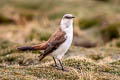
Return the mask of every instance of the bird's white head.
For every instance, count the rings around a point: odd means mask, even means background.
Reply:
[[[68,30],[72,28],[73,30],[73,18],[76,18],[71,14],[65,14],[62,19],[60,25],[61,29],[64,31]]]

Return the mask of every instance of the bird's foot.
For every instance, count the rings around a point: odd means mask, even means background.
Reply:
[[[57,67],[55,68],[59,67],[57,64],[53,64],[50,66],[55,67]]]
[[[68,72],[70,71],[66,68],[60,68],[58,67],[55,69],[64,71]]]
[[[60,69],[63,71],[69,72],[69,70],[65,68]]]

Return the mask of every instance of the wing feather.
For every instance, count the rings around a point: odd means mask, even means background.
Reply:
[[[60,29],[56,32],[56,33],[52,35],[48,41],[48,45],[44,52],[45,53],[40,56],[40,61],[46,56],[55,50],[66,40],[65,35],[66,33]]]

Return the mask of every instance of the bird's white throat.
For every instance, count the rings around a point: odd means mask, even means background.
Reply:
[[[68,33],[72,33],[73,31],[73,19],[62,19],[60,24],[60,28],[65,32]]]

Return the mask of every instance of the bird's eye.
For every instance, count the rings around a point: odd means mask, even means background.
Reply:
[[[68,16],[64,16],[66,17],[65,18],[70,19],[72,18]]]

